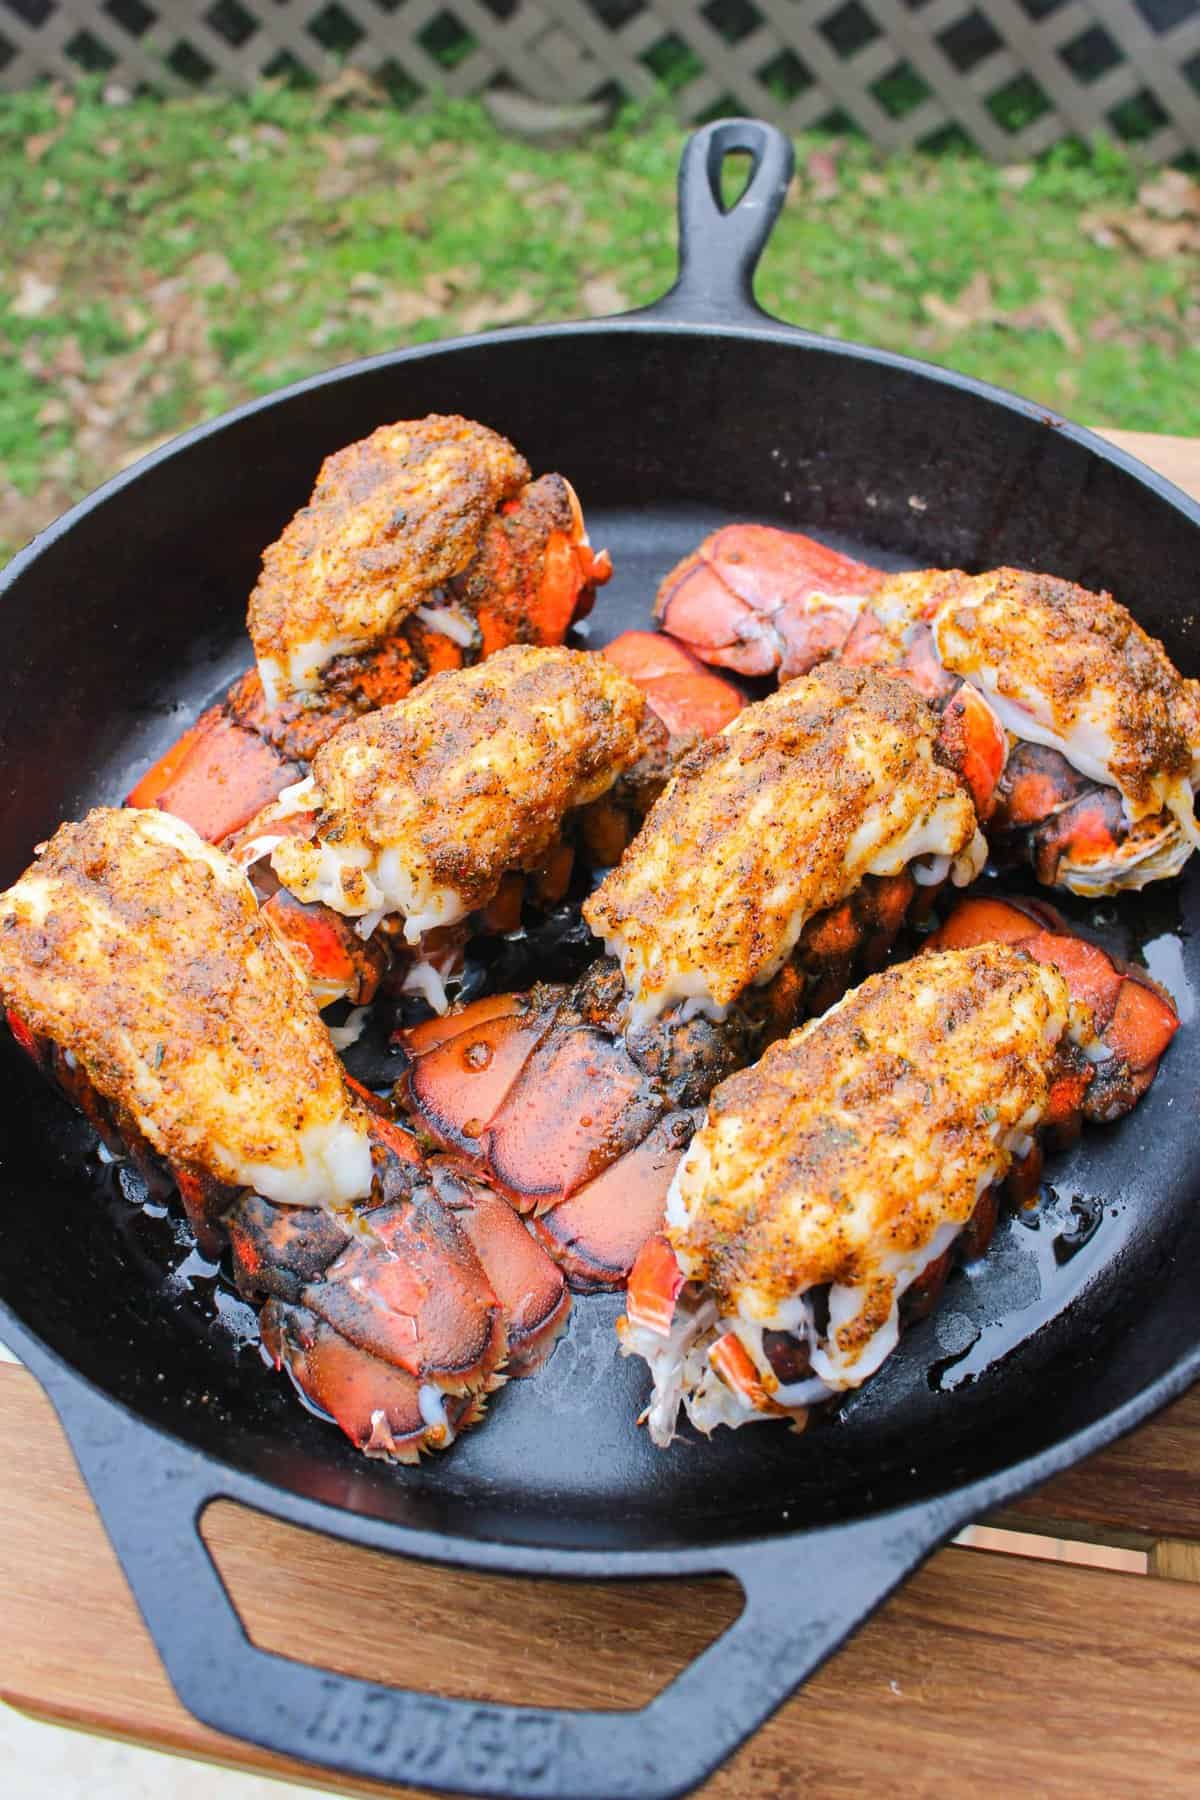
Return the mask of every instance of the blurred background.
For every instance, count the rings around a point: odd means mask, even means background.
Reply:
[[[674,269],[674,169],[687,125],[733,112],[769,115],[796,135],[799,174],[760,275],[760,299],[784,319],[929,358],[1001,383],[1089,423],[1187,434],[1200,430],[1200,0],[451,0],[0,0],[0,560],[96,483],[191,423],[298,377],[352,357],[450,333],[620,310],[659,294]]]

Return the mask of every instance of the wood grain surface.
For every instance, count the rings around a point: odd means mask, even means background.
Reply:
[[[898,1800],[941,1792],[992,1795],[1194,1795],[1199,1791],[1200,1587],[960,1549],[937,1555],[703,1790],[709,1800],[745,1800],[746,1795],[861,1795],[881,1785]],[[441,1570],[316,1538],[222,1502],[206,1518],[206,1534],[254,1641],[301,1656],[316,1653],[347,1672],[480,1698],[610,1707],[645,1698],[712,1636],[713,1583],[617,1584],[508,1583]],[[39,1716],[238,1766],[321,1783],[329,1778],[209,1730],[192,1720],[171,1691],[48,1403],[27,1371],[0,1365],[0,1697]],[[365,1795],[385,1790],[340,1778],[331,1785]]]
[[[1200,1794],[1200,1551],[1200,1388],[1137,1433],[1006,1510],[997,1522],[1013,1528],[1147,1546],[1158,1580],[958,1548],[941,1551],[703,1790],[713,1800],[755,1795],[859,1795],[879,1786],[900,1799],[946,1793],[1127,1796]],[[737,1589],[729,1583],[570,1584],[506,1580],[449,1572],[317,1538],[224,1503],[205,1516],[205,1537],[255,1643],[353,1673],[446,1694],[545,1704],[612,1707],[641,1704],[709,1641],[737,1609]],[[202,1758],[367,1795],[386,1791],[284,1760],[198,1725],[174,1697],[50,1407],[29,1373],[0,1364],[0,1696],[31,1714]],[[1113,432],[1106,435],[1200,497],[1200,442]]]
[[[1118,447],[1147,464],[1195,498],[1200,500],[1200,440],[1175,436],[1102,429],[1099,434]]]

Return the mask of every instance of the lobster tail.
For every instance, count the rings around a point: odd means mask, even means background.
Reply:
[[[713,1086],[774,1029],[787,1029],[800,988],[789,971],[756,996],[756,1017],[735,1014],[720,1024],[680,1009],[649,1025],[625,1031],[625,988],[615,962],[603,958],[570,989],[541,988],[528,995],[483,999],[455,1014],[397,1033],[410,1062],[396,1093],[417,1129],[466,1169],[481,1174],[530,1220],[530,1230],[575,1287],[584,1291],[621,1285],[645,1237],[659,1225],[673,1170],[691,1135],[696,1112]],[[781,987],[790,998],[776,1021],[772,1002]]]
[[[633,630],[621,634],[604,648],[603,654],[642,688],[648,702],[674,739],[704,739],[723,728],[746,705],[743,694],[733,683],[713,673],[687,647],[664,631],[656,632]]]
[[[277,1369],[285,1370],[308,1405],[337,1423],[356,1448],[366,1456],[415,1465],[423,1451],[448,1448],[460,1433],[483,1417],[485,1390],[444,1395],[397,1366],[350,1343],[317,1314],[272,1299],[264,1309],[260,1320],[263,1345]]]
[[[435,1162],[432,1166],[440,1199],[451,1209],[456,1222],[469,1243],[504,1313],[508,1346],[505,1376],[528,1376],[544,1364],[568,1319],[571,1301],[561,1270],[530,1234],[506,1200],[481,1183],[462,1179],[450,1166]]]
[[[341,1221],[321,1212],[273,1207],[255,1195],[244,1197],[226,1220],[238,1288],[250,1301],[264,1303],[260,1321],[265,1349],[312,1406],[330,1415],[365,1453],[411,1463],[424,1450],[444,1448],[483,1414],[487,1396],[509,1376],[530,1374],[543,1364],[566,1321],[571,1303],[561,1273],[498,1195],[462,1177],[443,1161],[424,1162],[407,1134],[376,1113],[372,1121],[379,1202]]]
[[[988,942],[1004,942],[1060,969],[1073,999],[1087,1008],[1106,1056],[1064,1075],[1056,1094],[1056,1111],[1067,1118],[1076,1105],[1088,1121],[1113,1121],[1129,1111],[1152,1083],[1160,1060],[1179,1025],[1178,1011],[1169,995],[1142,970],[1078,936],[1055,910],[1042,902],[972,897],[962,901],[927,942],[926,949],[955,949]]]
[[[786,681],[840,651],[865,599],[881,579],[881,571],[847,557],[806,536],[761,525],[739,524],[719,529],[671,570],[660,585],[654,610],[663,627],[704,661],[750,676],[777,674]]]
[[[301,766],[273,743],[253,722],[255,696],[262,701],[256,672],[252,671],[235,683],[223,700],[208,709],[165,753],[130,791],[124,804],[131,807],[156,807],[186,821],[208,842],[219,843],[242,828],[303,773]]]

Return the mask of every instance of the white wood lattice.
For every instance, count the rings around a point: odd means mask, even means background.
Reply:
[[[665,79],[681,119],[693,122],[721,112],[757,113],[794,130],[847,120],[884,148],[938,143],[953,131],[997,159],[1027,158],[1064,136],[1106,131],[1139,140],[1146,154],[1161,160],[1200,149],[1200,0],[646,0],[306,0],[0,0],[0,87],[17,88],[50,77],[70,82],[99,69],[127,87],[181,93],[200,86],[246,90],[263,76],[288,74],[328,81],[346,62],[379,76],[400,99],[414,102],[434,91],[470,96],[502,81],[545,100],[581,100],[616,91],[631,99],[649,99]]]

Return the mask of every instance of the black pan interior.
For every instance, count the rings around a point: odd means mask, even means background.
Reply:
[[[243,613],[261,549],[305,498],[321,456],[388,419],[437,410],[477,415],[513,437],[537,469],[561,468],[581,491],[595,543],[610,547],[618,571],[587,630],[592,644],[647,619],[655,583],[669,564],[718,523],[746,516],[802,527],[893,566],[1027,564],[1116,591],[1189,673],[1196,670],[1194,599],[1200,532],[1185,510],[1033,414],[905,366],[772,335],[599,327],[544,333],[369,364],[307,387],[202,435],[114,489],[10,573],[5,597],[7,668],[0,680],[0,877],[9,881],[60,819],[115,797],[247,657]],[[1033,1221],[1006,1220],[984,1265],[955,1277],[935,1317],[912,1330],[876,1380],[802,1441],[769,1426],[654,1452],[634,1424],[643,1388],[641,1369],[614,1356],[615,1299],[584,1300],[546,1372],[499,1394],[485,1429],[415,1473],[365,1463],[260,1363],[247,1309],[213,1286],[171,1214],[140,1211],[86,1153],[88,1134],[10,1053],[0,1108],[0,1297],[30,1329],[113,1397],[206,1452],[295,1492],[387,1520],[470,1538],[599,1549],[667,1548],[863,1515],[998,1472],[1091,1424],[1194,1349],[1197,1031],[1200,949],[1190,929],[1200,899],[1195,868],[1180,884],[1073,912],[1108,947],[1142,956],[1179,996],[1186,1021],[1149,1096],[1135,1115],[1052,1164],[1046,1201]]]

